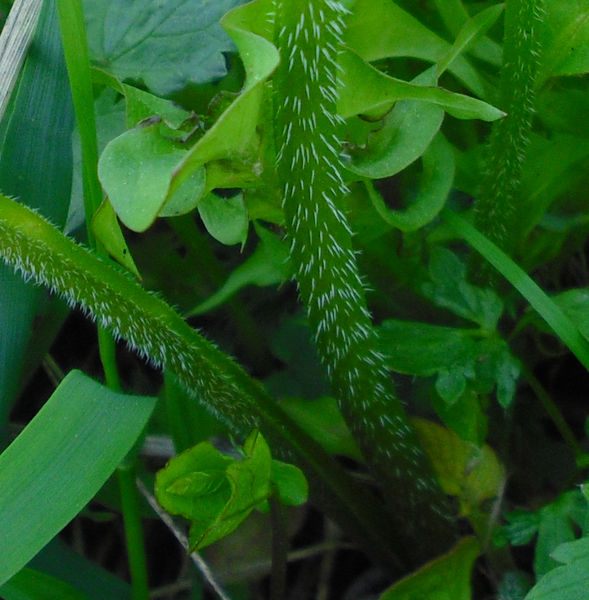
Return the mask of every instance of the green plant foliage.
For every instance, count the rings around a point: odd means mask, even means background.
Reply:
[[[231,273],[220,289],[198,306],[189,312],[189,316],[207,312],[226,302],[231,296],[247,285],[267,286],[283,283],[288,279],[291,269],[288,259],[288,249],[285,243],[260,225],[255,225],[256,232],[259,238],[258,246],[251,256],[235,269]],[[225,226],[223,234],[227,236],[227,230]],[[221,217],[217,213],[217,218]]]
[[[345,118],[360,114],[382,114],[388,111],[395,102],[401,100],[422,100],[439,106],[452,116],[463,119],[478,119],[493,121],[505,115],[500,110],[484,102],[468,96],[453,93],[443,89],[422,84],[406,82],[387,76],[364,61],[355,53],[348,51],[343,53],[339,60],[343,71],[340,84],[342,91],[338,99],[338,112]],[[441,62],[438,68],[441,72],[446,67]]]
[[[239,2],[235,0],[219,0],[213,3],[200,0],[156,2],[133,1],[125,4],[95,0],[86,0],[84,4],[90,51],[95,62],[122,80],[129,78],[142,80],[147,87],[155,93],[165,96],[189,83],[201,83],[223,76],[226,72],[223,52],[232,50],[232,45],[218,23],[221,16]],[[195,14],[200,15],[198,20],[192,19]]]
[[[29,568],[25,568],[20,571],[0,588],[0,592],[5,600],[54,600],[56,597],[64,600],[86,600],[87,596],[63,581],[51,576]]]
[[[9,267],[0,273],[0,434],[7,439],[25,430],[0,458],[0,537],[10,550],[0,557],[1,597],[171,598],[169,575],[147,558],[169,550],[152,519],[179,526],[140,499],[154,488],[167,511],[190,521],[190,548],[205,549],[206,575],[228,586],[217,596],[254,600],[268,587],[271,600],[312,593],[332,597],[445,600],[580,598],[586,596],[589,517],[586,467],[589,463],[583,368],[589,368],[587,235],[589,16],[586,0],[430,0],[223,0],[143,1],[57,0],[63,57],[52,3],[48,3],[0,132],[0,256]],[[103,542],[121,569],[128,563],[129,583],[105,572]],[[208,594],[195,577],[171,584],[194,598]],[[74,310],[62,328],[68,305],[97,322],[97,338]],[[119,393],[120,388],[163,399],[148,419],[153,400]],[[108,383],[106,388],[71,370],[80,365]],[[76,521],[29,563],[24,564],[72,518]],[[54,298],[23,282],[8,269],[50,289]],[[72,116],[64,65],[69,76],[77,126],[71,137]],[[60,399],[59,426],[45,420]],[[375,564],[386,579],[370,589]],[[99,487],[134,442],[134,447],[98,493]],[[74,380],[86,393],[62,395]],[[60,233],[64,230],[87,243],[89,250]],[[9,60],[0,41],[0,72]],[[38,409],[65,375],[66,379],[36,416]],[[12,3],[0,2],[0,22]],[[73,535],[79,556],[66,547]]]
[[[58,225],[64,226],[69,201],[72,164],[69,146],[74,116],[63,57],[55,8],[51,3],[44,3],[33,42],[36,52],[25,62],[18,85],[13,94],[13,101],[0,125],[0,191],[20,197],[26,203],[34,207]],[[25,368],[24,361],[33,323],[39,309],[40,291],[9,271],[4,266],[0,266],[0,366],[0,446],[6,443],[8,413],[19,388],[19,375],[28,376],[27,370],[35,367],[30,361]],[[47,62],[53,65],[51,69],[42,68]],[[40,179],[45,183],[39,187]]]
[[[543,31],[544,58],[539,77],[541,83],[545,82],[549,77],[559,75],[580,75],[589,72],[589,9],[584,2],[577,0],[567,0],[560,2],[556,0],[548,0],[546,4],[547,16],[546,26]]]
[[[575,542],[574,524],[581,529],[583,536],[587,535],[589,516],[587,502],[579,490],[563,494],[553,502],[547,504],[535,512],[523,511],[517,511],[506,515],[508,523],[497,532],[497,543],[503,543],[507,540],[514,545],[520,545],[527,544],[537,533],[538,537],[535,550],[534,567],[536,575],[539,579],[558,567],[559,562],[572,562],[583,555],[586,544],[585,537]],[[554,553],[558,547],[564,548],[561,552]]]
[[[461,329],[404,321],[386,320],[381,326],[379,332],[383,352],[386,356],[387,363],[392,370],[400,373],[428,377],[436,374],[435,387],[441,398],[451,407],[464,393],[468,384],[480,393],[489,393],[496,385],[498,402],[506,408],[512,403],[519,374],[519,363],[513,356],[504,340],[497,335],[487,333],[483,330]]]
[[[202,170],[195,172],[173,196],[168,197],[170,174],[185,156],[188,151],[180,144],[174,143],[174,138],[168,135],[168,127],[164,133],[158,118],[142,122],[135,128],[126,132],[109,143],[102,154],[99,166],[99,176],[103,185],[109,191],[109,198],[121,220],[130,228],[136,231],[143,231],[149,227],[161,212],[166,202],[173,204],[176,210],[168,209],[167,214],[181,214],[194,208],[195,200],[201,196],[204,188],[204,174]],[[141,204],[134,200],[136,193],[142,198]]]
[[[212,193],[202,198],[199,202],[197,208],[204,225],[213,238],[226,245],[244,244],[247,237],[249,221],[245,204],[241,193],[225,200]]]
[[[413,198],[408,199],[406,210],[390,210],[385,204],[381,196],[373,189],[369,189],[370,198],[379,215],[390,225],[404,232],[415,231],[431,222],[437,215],[444,205],[450,191],[454,174],[454,161],[452,149],[441,135],[437,135],[422,156],[423,164],[423,171],[419,182],[419,186]]]
[[[276,486],[279,499],[286,504],[295,505],[304,503],[307,498],[306,483],[301,471],[292,465],[272,460],[269,447],[260,433],[255,430],[246,440],[243,447],[243,458],[239,460],[222,454],[208,442],[203,442],[175,457],[157,474],[155,488],[158,501],[169,513],[181,515],[191,521],[190,536],[190,547],[192,551],[201,549],[226,536],[237,528],[255,508],[261,508],[272,493],[272,485]]]
[[[472,566],[480,551],[477,541],[473,538],[465,538],[447,554],[431,562],[415,573],[397,583],[381,595],[379,600],[469,600],[471,596],[471,587],[470,582]]]
[[[344,40],[347,45],[368,61],[372,61],[387,57],[409,56],[435,63],[447,54],[451,47],[448,43],[421,23],[417,19],[394,3],[383,0],[357,0],[351,16],[348,20]],[[478,74],[464,58],[460,57],[453,64],[450,69],[470,90],[480,97],[484,97],[484,87]],[[383,22],[391,25],[387,27],[380,27]]]
[[[294,449],[302,463],[321,473],[317,481],[328,484],[321,493],[334,496],[336,509],[350,526],[358,518],[361,524],[357,534],[378,540],[377,530],[383,525],[376,522],[369,523],[375,515],[365,511],[365,505],[373,500],[350,480],[343,470],[274,403],[258,382],[249,377],[241,367],[193,329],[164,301],[145,291],[136,283],[82,247],[69,240],[34,212],[5,197],[0,195],[0,250],[4,259],[24,274],[34,277],[72,302],[77,302],[115,335],[123,337],[131,347],[154,363],[173,372],[187,391],[235,433],[241,436],[259,424],[276,445],[289,453]]]
[[[473,444],[460,439],[452,432],[434,423],[423,420],[415,420],[415,426],[426,451],[431,458],[439,480],[442,487],[446,493],[458,498],[460,503],[460,513],[464,516],[471,516],[480,510],[482,503],[486,500],[494,498],[505,477],[504,471],[497,457],[491,448],[487,446],[480,448]]]
[[[110,391],[79,372],[71,372],[43,408],[19,436],[0,456],[0,478],[3,484],[0,494],[0,516],[4,541],[11,551],[3,554],[0,563],[0,583],[4,582],[19,570],[77,514],[94,495],[110,475],[138,438],[154,407],[154,398],[127,396]],[[110,432],[105,440],[104,431]]]
[[[339,410],[335,399],[328,397],[312,399],[312,401],[294,398],[282,398],[281,405],[285,411],[292,417],[315,439],[327,450],[332,454],[346,456],[361,461],[361,453]]]

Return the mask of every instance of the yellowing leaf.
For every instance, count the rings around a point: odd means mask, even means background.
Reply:
[[[423,447],[430,458],[442,489],[448,494],[458,497],[460,501],[461,515],[471,515],[483,501],[494,497],[504,478],[504,471],[491,447],[485,445],[479,448],[474,444],[460,439],[455,433],[432,422],[420,419],[414,419],[414,424]]]

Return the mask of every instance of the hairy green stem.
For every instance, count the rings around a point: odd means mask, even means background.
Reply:
[[[383,561],[398,564],[392,549],[396,541],[388,536],[388,522],[378,509],[373,496],[359,484],[355,483],[331,457],[317,443],[301,430],[267,394],[260,383],[254,380],[236,363],[193,329],[163,300],[147,292],[132,278],[66,237],[35,212],[0,194],[0,258],[26,278],[48,287],[82,309],[117,337],[125,339],[131,348],[153,364],[171,371],[189,394],[229,427],[235,435],[244,438],[255,428],[259,428],[278,454],[296,462],[306,473],[310,480],[312,493],[341,526]]]
[[[517,246],[522,216],[518,208],[518,196],[521,180],[523,164],[525,159],[534,115],[535,95],[534,91],[540,59],[540,46],[539,31],[544,15],[544,0],[511,0],[506,3],[505,17],[504,54],[500,86],[500,107],[508,116],[494,124],[489,141],[485,171],[481,188],[482,192],[475,205],[475,226],[494,243],[510,255]]]
[[[281,54],[281,63],[275,77],[275,130],[278,156],[277,171],[283,186],[283,204],[292,260],[301,299],[305,305],[320,356],[327,370],[342,412],[366,459],[382,485],[400,537],[407,541],[406,550],[411,560],[418,561],[450,544],[452,539],[448,505],[435,480],[431,466],[394,391],[391,377],[377,348],[377,341],[366,303],[364,287],[357,265],[350,228],[339,204],[347,191],[341,176],[339,130],[342,124],[337,112],[338,49],[341,45],[345,11],[340,2],[329,0],[277,1],[276,8],[276,43]]]

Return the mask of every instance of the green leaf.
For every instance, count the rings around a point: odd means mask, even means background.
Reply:
[[[406,82],[386,75],[370,65],[354,52],[344,51],[338,59],[343,71],[341,77],[338,100],[338,111],[344,119],[359,114],[385,114],[395,102],[401,100],[423,100],[439,106],[451,115],[460,119],[480,119],[491,122],[505,115],[502,111],[480,100],[432,86]]]
[[[89,600],[130,600],[132,596],[131,586],[122,580],[86,558],[82,557],[57,536],[28,564],[28,567],[41,571],[68,583],[75,588],[83,592]]]
[[[223,198],[213,193],[209,193],[199,201],[197,206],[199,214],[209,234],[224,245],[244,244],[247,237],[249,220],[247,210],[241,193],[229,198]]]
[[[422,323],[387,319],[378,329],[381,347],[386,356],[387,365],[393,370],[400,373],[423,376],[430,376],[443,371],[455,370],[461,367],[464,372],[477,356],[476,347],[477,343],[476,337],[471,330],[433,325]]]
[[[551,296],[551,298],[577,326],[581,334],[589,341],[589,288],[579,288],[573,289]]]
[[[162,2],[155,0],[133,0],[123,3],[117,1],[85,0],[84,4],[87,25],[90,54],[94,62],[121,80],[130,78],[142,80],[148,88],[158,95],[167,95],[184,87],[190,83],[203,83],[226,75],[224,52],[232,51],[234,47],[219,25],[219,20],[229,9],[238,4],[239,0],[217,0],[213,2],[202,0],[169,0]]]
[[[450,45],[393,2],[386,0],[356,0],[352,14],[348,17],[344,40],[345,44],[369,62],[390,57],[413,57],[435,63],[444,57],[450,50]],[[463,57],[459,55],[448,69],[455,75],[478,97],[484,97],[484,85],[477,72]]]
[[[253,254],[244,262],[233,270],[221,288],[211,296],[188,313],[189,316],[205,313],[221,305],[239,290],[248,285],[256,285],[261,287],[279,284],[287,280],[290,274],[290,264],[288,260],[288,248],[285,242],[261,226],[254,224],[257,233],[261,240]]]
[[[538,76],[539,85],[545,82],[549,77],[561,75],[579,75],[589,72],[589,8],[585,0],[547,0],[545,24],[543,35],[543,58]]]
[[[219,506],[224,506],[230,496],[231,490],[225,474],[228,465],[232,463],[233,459],[224,455],[216,449],[208,442],[202,442],[178,455],[169,461],[164,469],[157,472],[155,490],[158,501],[170,514],[177,514],[191,520],[199,518],[203,520],[214,518],[219,511]]]
[[[589,559],[589,537],[584,537],[570,542],[566,542],[556,547],[551,554],[552,558],[557,561],[563,563],[570,563],[577,560],[585,559]]]
[[[457,36],[451,48],[448,52],[438,63],[438,77],[447,69],[460,54],[464,52],[486,32],[496,21],[504,10],[504,4],[498,4],[489,7],[481,11],[464,23]]]
[[[141,278],[120,227],[115,213],[111,203],[106,198],[92,218],[92,230],[105,249],[110,255],[139,279]]]
[[[385,204],[382,198],[373,188],[369,187],[369,196],[375,209],[386,222],[402,231],[415,231],[432,221],[443,207],[452,186],[454,175],[454,161],[452,148],[441,135],[437,135],[423,155],[423,169],[414,198],[407,202],[408,206],[403,210],[390,210]]]
[[[101,487],[141,434],[155,404],[155,399],[115,393],[76,371],[72,371],[62,382],[50,399],[16,439],[0,456],[0,478],[3,484],[0,490],[0,519],[2,523],[3,541],[11,551],[0,556],[0,583],[4,582],[19,570],[80,511]]]
[[[130,128],[134,127],[147,118],[159,115],[170,129],[179,129],[185,121],[191,117],[191,113],[183,109],[179,106],[171,101],[159,97],[133,86],[123,84],[122,89],[125,96],[126,104],[126,112],[127,126]]]
[[[44,573],[28,568],[24,568],[15,575],[3,585],[0,588],[0,593],[2,596],[3,600],[54,600],[58,598],[61,600],[84,600],[88,597],[67,583]]]
[[[191,520],[190,535],[190,546],[192,551],[201,549],[234,531],[253,509],[266,501],[271,492],[270,483],[272,463],[269,447],[260,433],[255,430],[244,443],[244,459],[238,460],[223,455],[206,441],[172,459],[156,476],[156,495],[161,505],[169,512],[182,515]]]
[[[436,382],[436,389],[448,407],[459,399],[466,389],[467,381],[477,392],[488,393],[497,385],[497,397],[500,404],[505,407],[509,405],[514,397],[516,384],[520,371],[520,364],[512,355],[506,342],[496,335],[489,335],[482,331],[446,327],[391,319],[384,321],[378,330],[382,351],[386,358],[387,365],[394,371],[406,374],[424,376],[438,375]]]
[[[488,428],[488,418],[485,411],[481,405],[482,403],[478,393],[468,386],[465,392],[450,404],[447,399],[437,398],[435,394],[431,399],[432,406],[441,419],[443,423],[455,433],[463,440],[472,443],[478,447],[482,446],[487,436]]]
[[[585,367],[589,369],[589,344],[572,321],[567,316],[520,267],[516,264],[503,252],[466,221],[445,207],[442,213],[443,217],[460,236],[464,239],[506,278],[524,297]]]
[[[577,494],[563,494],[555,501],[541,508],[539,512],[540,518],[538,529],[538,537],[535,550],[534,561],[534,572],[538,580],[551,570],[557,566],[557,561],[551,556],[554,549],[562,543],[574,540],[574,532],[571,517],[571,512],[578,500]]]
[[[174,202],[177,207],[177,214],[191,210],[196,204],[204,190],[204,170],[195,171],[178,192],[176,197],[169,197],[170,180],[174,171],[188,151],[164,135],[159,119],[144,122],[108,143],[101,156],[98,165],[98,173],[102,184],[117,214],[123,223],[132,230],[140,232],[146,230],[160,213],[167,200]]]
[[[308,484],[303,472],[297,466],[277,460],[272,460],[271,473],[271,477],[272,483],[276,486],[280,501],[287,506],[299,506],[305,503],[308,498]]]
[[[582,545],[576,546],[567,544],[574,544],[574,535],[573,523],[578,524],[586,535],[586,528],[587,516],[589,509],[586,500],[578,489],[560,495],[557,499],[541,508],[537,512],[517,511],[506,516],[509,524],[501,528],[499,535],[514,545],[520,545],[527,544],[537,532],[538,537],[535,549],[534,564],[534,571],[537,579],[544,578],[558,566],[559,556],[575,558],[586,546]],[[556,548],[564,544],[562,554],[554,553]]]
[[[471,573],[474,562],[480,552],[479,545],[475,538],[469,537],[461,540],[450,552],[431,562],[392,586],[380,596],[378,600],[471,600]]]
[[[364,177],[373,179],[389,177],[401,171],[424,154],[439,130],[444,117],[444,110],[438,105],[422,101],[409,100],[398,102],[390,113],[384,118],[382,126],[376,131],[370,134],[365,148],[361,150],[351,150],[350,159],[345,162],[345,167],[354,174]]]
[[[553,600],[557,598],[559,600],[585,600],[589,583],[589,558],[585,557],[567,564],[554,569],[545,575],[530,591],[526,596],[524,600]]]
[[[259,141],[257,129],[264,92],[264,84],[275,69],[279,62],[279,55],[275,46],[261,35],[271,36],[267,16],[274,6],[270,0],[257,0],[230,12],[222,19],[222,23],[237,47],[244,65],[246,76],[245,84],[239,96],[223,113],[209,130],[192,148],[174,173],[170,190],[171,195],[196,171],[209,162],[224,159],[252,162],[252,172],[260,167],[256,164]]]
[[[460,515],[467,516],[475,513],[483,502],[496,496],[505,478],[504,470],[492,449],[487,444],[480,448],[473,444],[460,439],[455,433],[432,422],[421,419],[414,419],[413,421],[424,449],[430,458],[442,489],[448,494],[455,496],[460,500]]]
[[[347,456],[356,460],[362,460],[361,453],[344,420],[334,398],[327,397],[310,400],[295,398],[285,398],[281,400],[281,406],[304,430],[327,450],[329,454]]]
[[[499,297],[490,289],[479,288],[470,284],[466,280],[466,269],[456,255],[443,247],[434,247],[431,252],[429,271],[432,282],[424,284],[422,288],[424,294],[440,307],[446,308],[461,317],[479,324],[483,328],[489,331],[495,330],[499,318],[503,310],[503,304]]]
[[[509,522],[501,528],[498,533],[499,539],[504,539],[514,546],[524,545],[529,543],[537,532],[540,522],[540,518],[539,514],[522,510],[516,510],[506,515],[505,519]]]

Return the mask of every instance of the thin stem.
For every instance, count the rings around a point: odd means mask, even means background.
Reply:
[[[97,328],[99,348],[99,353],[105,376],[105,380],[108,387],[115,391],[122,391],[116,360],[116,345],[113,336],[108,331],[101,327]]]
[[[132,594],[133,600],[147,600],[149,593],[147,565],[141,518],[139,496],[135,483],[135,471],[134,464],[128,464],[122,463],[117,470],[117,478],[119,483],[127,550],[132,586]]]
[[[80,135],[82,151],[83,184],[86,230],[89,243],[102,257],[107,255],[97,242],[91,227],[92,218],[102,201],[102,188],[97,176],[98,147],[94,106],[94,99],[84,18],[81,0],[58,0],[57,4],[65,59],[69,77],[77,125]],[[133,482],[136,457],[133,456],[128,464],[124,463],[117,470],[120,487],[123,516],[134,600],[146,600],[149,595],[145,548],[141,522],[138,496]],[[116,359],[116,345],[113,335],[102,326],[97,326],[99,351],[107,385],[113,391],[121,391],[121,385]]]
[[[511,284],[529,303],[582,364],[589,371],[589,343],[583,336],[578,328],[564,312],[512,259],[467,221],[448,208],[444,208],[440,214],[456,233],[467,242]]]
[[[519,241],[516,236],[522,231],[520,220],[524,215],[521,209],[519,194],[523,164],[526,157],[533,121],[535,101],[535,86],[540,57],[540,28],[544,14],[544,0],[511,0],[506,3],[505,18],[504,55],[500,86],[501,108],[507,113],[506,117],[494,124],[490,138],[486,163],[487,169],[481,187],[483,191],[475,206],[477,228],[507,253],[511,254]],[[488,273],[480,276],[486,278]]]
[[[548,393],[540,382],[526,365],[522,363],[522,372],[527,381],[539,400],[565,442],[571,449],[577,457],[585,454],[574,434],[556,405]]]
[[[189,552],[189,545],[187,537],[184,534],[175,524],[171,516],[166,513],[159,505],[155,497],[149,491],[138,477],[136,484],[138,488],[156,514],[174,535],[185,551]],[[190,556],[193,562],[200,572],[205,580],[221,600],[230,600],[230,599],[215,578],[207,563],[202,559],[198,553],[192,552]]]

